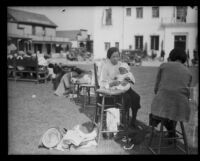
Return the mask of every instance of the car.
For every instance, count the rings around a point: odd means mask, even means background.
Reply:
[[[126,62],[128,65],[132,66],[137,65],[135,66],[141,65],[142,61],[142,59],[144,52],[140,50],[122,50],[121,57],[122,62]]]

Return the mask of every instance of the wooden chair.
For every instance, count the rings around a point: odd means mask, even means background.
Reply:
[[[98,72],[98,68],[96,64],[94,65],[95,83],[96,102],[96,108],[95,115],[93,119],[93,122],[97,125],[98,129],[97,142],[99,145],[100,141],[102,132],[103,133],[110,133],[122,131],[127,130],[128,126],[129,118],[129,110],[125,110],[124,105],[123,99],[123,95],[124,91],[118,90],[111,91],[107,90],[103,90],[99,88],[98,75],[98,74],[101,75]],[[125,117],[125,121],[123,125],[122,122],[120,120],[121,126],[122,124],[124,128],[122,130],[114,131],[109,131],[104,129],[103,125],[105,122],[104,118],[105,118],[107,110],[105,109],[113,107],[120,109],[120,115]],[[106,99],[108,99],[112,100],[112,102],[111,104],[107,104]]]
[[[170,138],[168,138],[164,137],[164,133],[165,133],[163,129],[164,121],[167,119],[157,116],[149,114],[151,115],[149,116],[156,120],[159,120],[161,123],[160,129],[158,133],[159,133],[159,142],[157,146],[152,146],[153,139],[155,139],[154,135],[155,133],[155,128],[154,124],[152,127],[151,136],[148,145],[148,149],[154,154],[161,154],[161,149],[165,148],[169,148],[169,146],[161,146],[163,140],[172,140],[176,149],[176,147],[178,148],[182,151],[187,154],[189,154],[189,151],[188,142],[185,130],[184,123],[181,121],[177,121],[177,125],[178,123],[180,126],[181,132],[175,129],[171,131],[176,135],[174,137]],[[193,93],[194,87],[189,87],[189,98],[188,96],[189,101],[194,101],[194,98]],[[184,150],[183,148],[177,145],[177,140],[179,140],[182,139],[184,144]],[[157,149],[157,152],[154,150]],[[170,132],[169,130],[168,132]]]
[[[83,110],[85,110],[86,105],[91,103],[91,89],[94,89],[94,93],[96,90],[96,86],[95,84],[81,83],[73,83],[72,87],[73,93],[74,94],[78,95],[77,96],[77,101],[79,101],[79,103],[81,99],[81,105],[82,103]],[[94,62],[94,70],[96,69],[96,65]],[[82,94],[81,92],[82,90]],[[75,90],[76,89],[78,90]]]
[[[93,96],[94,94],[95,99],[96,98],[96,94],[95,94],[97,89],[99,88],[97,75],[97,66],[95,62],[94,65],[94,84],[81,84],[78,86],[79,90],[78,97],[80,96],[80,91],[81,89],[83,93],[82,94],[83,97],[82,102],[82,106],[84,111],[87,104],[89,105],[91,102],[91,89],[95,90],[94,91]]]
[[[164,136],[165,131],[164,133],[163,127],[165,119],[154,115],[151,115],[153,119],[155,119],[161,121],[161,124],[159,132],[158,130],[159,136],[157,137],[155,137],[155,127],[153,124],[150,139],[148,145],[148,149],[154,154],[161,154],[161,149],[165,149],[170,147],[169,145],[167,146],[162,146],[162,141],[165,140],[169,140],[173,141],[175,149],[177,147],[181,150],[187,154],[189,154],[188,144],[186,135],[184,125],[182,121],[178,121],[177,123],[179,123],[181,128],[181,132],[180,132],[175,129],[172,131],[175,135],[174,137],[168,138]],[[179,146],[177,144],[177,139],[183,139],[184,145],[184,150]],[[153,147],[153,143],[152,145],[154,139],[158,138],[158,144],[154,146]],[[157,148],[157,152],[156,150]],[[178,134],[180,135],[177,135]]]
[[[97,99],[96,112],[95,121],[98,126],[98,132],[97,143],[101,142],[100,141],[101,135],[103,133],[111,133],[123,131],[128,129],[129,115],[129,110],[127,110],[124,108],[123,95],[123,91],[120,90],[112,92],[113,91],[108,91],[99,89],[96,91],[97,95]],[[103,119],[107,116],[105,115],[107,111],[106,109],[110,108],[112,107],[117,108],[120,110],[120,114],[121,116],[125,116],[125,120],[124,124],[122,124],[121,120],[120,123],[124,128],[121,130],[114,131],[110,131],[104,128],[103,126],[105,123],[105,119]],[[106,101],[106,99],[111,99],[114,101],[110,104],[107,104]],[[102,99],[99,99],[100,98]],[[100,100],[102,101],[99,101]]]

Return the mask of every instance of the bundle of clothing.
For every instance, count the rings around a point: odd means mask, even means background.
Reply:
[[[97,146],[96,138],[97,134],[97,128],[93,128],[93,130],[88,133],[83,132],[82,127],[83,126],[78,124],[71,129],[70,130],[64,129],[66,128],[61,129],[58,127],[53,128],[49,128],[42,136],[39,142],[38,148],[56,149],[62,151],[69,150],[73,147],[74,149],[91,147],[92,146]]]

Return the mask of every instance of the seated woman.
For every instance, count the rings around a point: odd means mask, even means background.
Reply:
[[[90,83],[92,81],[89,78],[93,79],[91,78],[92,76],[91,71],[85,71],[78,68],[72,68],[71,72],[69,72],[63,75],[57,88],[54,93],[55,95],[59,96],[68,95],[68,94],[73,91],[71,91],[71,85],[73,80],[74,84],[75,82],[86,83],[86,82]],[[86,76],[87,75],[89,76]]]
[[[119,69],[122,63],[119,60],[119,52],[118,48],[114,47],[113,47],[109,49],[107,53],[107,59],[104,63],[103,68],[102,66],[99,82],[100,87],[104,87],[108,84],[110,88],[119,84],[119,81],[113,79],[120,74]],[[134,88],[130,88],[124,93],[124,97],[123,97],[125,105],[124,103],[124,105],[127,110],[130,108],[131,108],[132,112],[132,116],[131,125],[132,127],[136,127],[136,120],[137,112],[140,107],[140,96],[132,89]]]
[[[156,94],[153,100],[151,105],[150,124],[151,125],[157,126],[160,121],[160,118],[164,119],[164,126],[170,131],[175,129],[176,127],[176,122],[178,121],[182,121],[187,122],[189,119],[190,114],[189,97],[190,91],[189,93],[189,88],[191,84],[192,80],[192,76],[190,71],[189,70],[184,64],[185,63],[187,58],[186,54],[183,50],[176,48],[178,49],[174,49],[170,52],[168,60],[169,62],[161,64],[158,71],[156,79],[156,81],[154,89],[155,94]],[[176,133],[172,132],[168,132],[168,137],[174,137]],[[159,119],[152,119],[158,117]]]

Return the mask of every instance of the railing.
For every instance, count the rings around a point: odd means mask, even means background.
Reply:
[[[161,18],[161,23],[164,24],[179,24],[186,23],[186,18],[184,19],[185,18],[179,19],[178,19],[174,17],[163,17],[165,18]]]
[[[70,39],[61,37],[49,36],[43,36],[37,35],[23,34],[22,36],[25,38],[30,38],[34,41],[49,41],[64,42],[69,42],[69,40]]]

